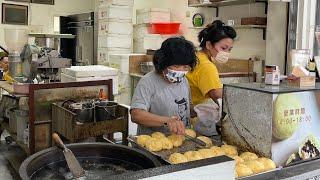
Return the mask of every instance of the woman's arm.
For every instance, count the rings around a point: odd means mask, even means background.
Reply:
[[[140,109],[132,109],[131,112],[131,116],[132,122],[148,127],[160,127],[165,125],[166,124],[167,124],[171,132],[177,134],[184,134],[184,132],[185,128],[183,122],[175,116],[173,117],[168,117],[156,115],[144,110]]]
[[[222,89],[214,89],[210,90],[207,94],[207,96],[211,98],[212,100],[218,104],[219,104],[217,100],[221,98],[222,98]]]

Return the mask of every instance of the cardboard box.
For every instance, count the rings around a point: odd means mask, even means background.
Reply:
[[[241,18],[241,25],[267,25],[267,18],[265,17],[249,17],[245,18]]]
[[[288,81],[288,85],[290,86],[301,87],[315,87],[316,82],[316,78],[313,76],[302,76],[304,77],[299,77],[295,79],[291,79]]]

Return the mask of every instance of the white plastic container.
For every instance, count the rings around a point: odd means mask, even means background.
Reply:
[[[111,67],[115,68],[119,70],[118,72],[120,73],[129,74],[129,61],[131,56],[143,56],[146,54],[136,54],[132,53],[124,54],[116,54],[114,53],[109,55],[109,60],[107,61],[111,64],[110,68]]]
[[[134,52],[137,53],[144,53],[148,50],[156,50],[160,48],[162,43],[167,39],[171,37],[174,37],[178,35],[169,35],[151,34],[146,34],[143,38],[139,39],[134,39]]]
[[[89,66],[73,66],[69,68],[62,69],[61,78],[61,82],[70,82],[89,81],[105,80],[112,79],[113,81],[113,94],[118,94],[118,70],[116,69],[100,65],[93,65]]]
[[[136,19],[136,23],[139,24],[149,23],[158,22],[170,22],[171,20],[170,9],[162,8],[149,8],[145,9],[140,9],[136,11],[136,15],[137,15]]]
[[[130,20],[132,23],[133,12],[133,8],[129,6],[119,6],[111,5],[108,5],[104,6],[100,6],[98,10],[98,19],[100,20],[104,19],[105,20],[109,20],[114,19],[115,21],[118,20]]]
[[[112,20],[108,21],[109,20],[99,20],[99,35],[106,35],[110,33],[111,34],[115,34],[132,35],[133,33],[133,26],[131,21],[125,20],[120,20],[116,21]]]
[[[132,53],[132,49],[130,48],[99,48],[98,51],[98,63],[102,64],[103,63],[107,62],[108,60],[109,54],[127,54]]]
[[[133,42],[133,52],[136,53],[146,53],[147,51],[148,50],[144,49],[143,42],[143,38],[139,39],[134,39]]]
[[[306,67],[309,61],[310,57],[310,50],[308,49],[292,49],[290,52],[291,59],[290,57],[291,63],[288,65],[292,66],[290,68],[290,72],[292,71],[292,67],[297,66],[299,66]]]
[[[132,49],[132,35],[128,35],[114,34],[106,34],[108,35],[100,36],[98,38],[98,47],[103,48],[123,48]]]
[[[113,76],[117,74],[118,70],[113,68],[108,67],[99,65],[91,65],[87,66],[71,66],[70,68],[66,68],[62,69],[62,73],[78,78],[87,77],[100,77],[109,76]]]
[[[137,24],[133,26],[133,38],[136,39],[141,39],[147,34],[149,34],[148,30],[150,26],[150,24]]]
[[[113,83],[113,93],[114,95],[119,93],[118,82],[118,76],[115,75],[111,76],[95,77],[75,77],[67,75],[63,73],[61,73],[61,82],[77,82],[92,81],[107,80],[112,79]]]
[[[28,43],[28,31],[27,29],[11,28],[6,28],[8,29],[4,29],[4,31],[5,43],[8,48],[10,52],[16,51],[20,52],[22,49],[24,45]]]

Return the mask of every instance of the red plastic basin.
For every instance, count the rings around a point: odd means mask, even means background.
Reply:
[[[176,34],[180,31],[179,30],[181,23],[151,23],[150,26],[151,24],[149,31],[150,34]]]

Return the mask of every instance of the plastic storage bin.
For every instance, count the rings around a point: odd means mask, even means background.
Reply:
[[[150,28],[149,33],[154,34],[176,34],[180,31],[179,30],[181,23],[151,23],[151,27]]]

